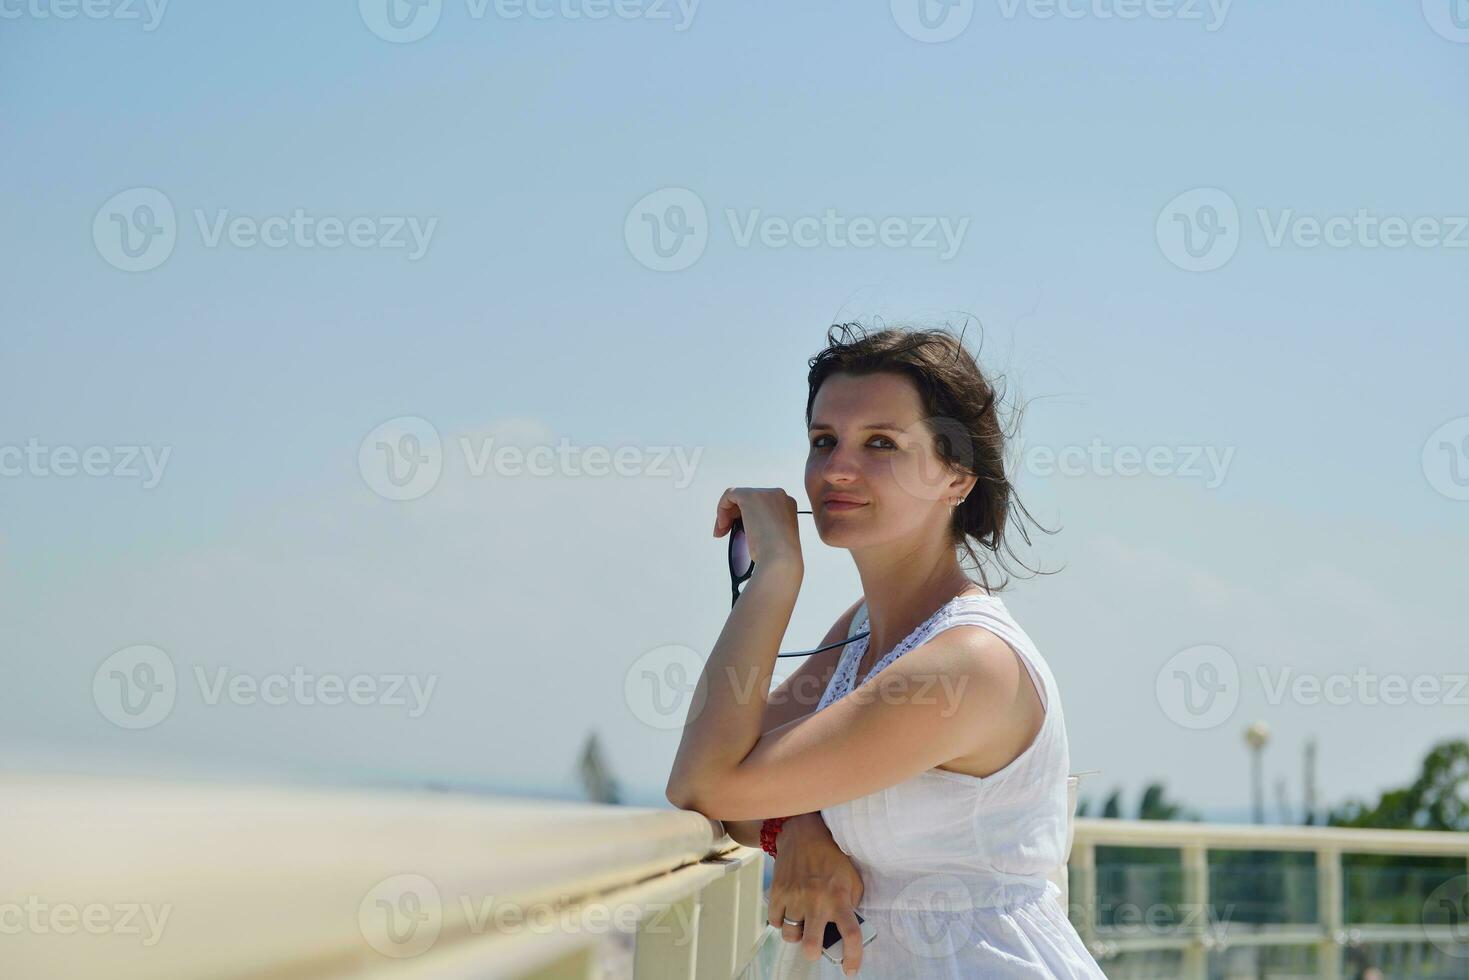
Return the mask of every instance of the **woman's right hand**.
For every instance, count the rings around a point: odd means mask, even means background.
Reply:
[[[788,818],[780,828],[769,900],[769,920],[787,942],[802,942],[804,958],[812,962],[820,955],[827,922],[835,923],[843,936],[843,970],[848,976],[855,974],[861,963],[863,950],[860,926],[854,912],[865,891],[859,870],[836,843],[818,811]],[[804,920],[800,927],[785,924],[783,919]]]

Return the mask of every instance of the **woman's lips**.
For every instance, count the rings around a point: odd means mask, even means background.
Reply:
[[[864,503],[857,503],[841,501],[829,501],[824,504],[825,509],[830,510],[849,510],[858,508],[867,505]]]

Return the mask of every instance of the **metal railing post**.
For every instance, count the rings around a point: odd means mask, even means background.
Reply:
[[[1191,980],[1208,980],[1208,950],[1213,945],[1210,933],[1209,914],[1210,908],[1208,855],[1206,847],[1200,843],[1183,846],[1181,853],[1185,898],[1185,911],[1192,911],[1198,924],[1193,931],[1192,942],[1183,950],[1183,976]]]
[[[736,935],[739,909],[739,876],[731,872],[724,875],[705,886],[699,896],[701,907],[694,972],[691,976],[703,980],[724,980],[735,975],[740,950]]]
[[[1096,930],[1096,914],[1097,890],[1095,846],[1088,837],[1072,848],[1072,863],[1076,876],[1077,887],[1069,900],[1076,905],[1077,916],[1076,927],[1081,938],[1089,949],[1094,949],[1097,937]]]
[[[1317,976],[1325,980],[1340,980],[1341,948],[1338,938],[1343,932],[1344,922],[1341,851],[1337,847],[1323,846],[1317,848],[1316,857],[1318,876],[1318,910],[1324,934],[1318,948]]]
[[[698,894],[694,892],[661,908],[640,923],[637,935],[634,980],[683,980],[694,975],[701,911]]]

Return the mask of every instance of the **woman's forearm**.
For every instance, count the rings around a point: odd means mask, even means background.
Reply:
[[[764,820],[755,820],[733,821],[722,821],[728,836],[743,845],[757,848],[761,846],[760,836]]]
[[[667,788],[668,799],[679,807],[696,809],[701,790],[717,783],[737,768],[759,740],[777,651],[790,620],[803,576],[802,565],[790,562],[774,562],[757,567],[731,612],[697,683]]]

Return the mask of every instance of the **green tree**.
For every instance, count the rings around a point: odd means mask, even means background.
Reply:
[[[1418,776],[1408,785],[1384,791],[1375,805],[1354,799],[1331,811],[1326,822],[1333,826],[1406,830],[1469,831],[1469,740],[1447,740],[1434,746],[1423,760]],[[1360,854],[1343,856],[1346,914],[1349,921],[1367,921],[1386,924],[1411,924],[1421,921],[1423,896],[1463,872],[1462,858]]]
[[[1409,785],[1384,792],[1376,804],[1370,806],[1359,800],[1350,801],[1332,811],[1328,821],[1329,825],[1362,828],[1469,831],[1469,740],[1449,740],[1434,746],[1425,758],[1419,776]]]
[[[1138,820],[1183,820],[1198,819],[1195,815],[1185,813],[1181,804],[1167,801],[1165,786],[1159,782],[1153,782],[1145,787],[1138,809]]]

